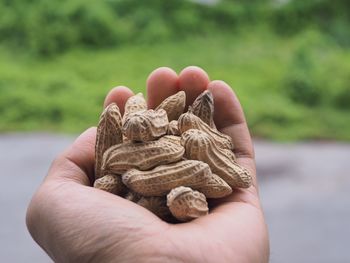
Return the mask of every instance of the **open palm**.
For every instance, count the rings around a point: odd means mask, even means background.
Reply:
[[[269,246],[267,230],[258,195],[253,147],[242,109],[237,98],[228,85],[222,81],[210,81],[206,73],[198,67],[187,67],[178,75],[169,68],[160,68],[151,73],[147,82],[148,108],[154,108],[164,99],[180,90],[185,90],[188,104],[207,88],[213,93],[215,108],[214,120],[218,129],[232,137],[238,162],[252,172],[254,185],[245,190],[235,190],[231,196],[209,203],[212,207],[209,215],[187,223],[172,225],[163,221],[145,209],[120,197],[95,189],[91,187],[94,168],[94,149],[96,128],[91,128],[81,134],[73,144],[54,161],[47,176],[30,203],[27,214],[27,222],[28,228],[33,237],[52,259],[59,262],[214,262],[268,262]],[[127,87],[116,87],[106,96],[105,106],[115,101],[122,112],[126,101],[133,94]]]

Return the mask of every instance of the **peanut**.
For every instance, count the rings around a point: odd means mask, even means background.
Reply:
[[[170,190],[179,186],[188,186],[195,189],[205,185],[210,180],[211,172],[209,166],[205,163],[195,160],[185,160],[173,164],[161,165],[149,171],[142,171],[135,169],[128,170],[126,173],[121,176],[124,184],[133,191],[144,196],[162,196],[167,194]]]
[[[173,120],[169,122],[167,132],[168,135],[174,135],[178,136],[181,135],[181,134],[178,128],[178,122],[177,120]]]
[[[163,109],[167,112],[168,119],[169,121],[176,120],[178,119],[180,115],[184,112],[186,101],[186,96],[184,91],[180,91],[175,94],[165,99],[156,109],[156,110]]]
[[[171,163],[182,159],[184,152],[184,148],[179,143],[164,139],[161,139],[156,141],[141,142],[135,143],[130,142],[119,144],[109,148],[104,154],[103,157],[102,169],[107,173],[118,174],[122,174],[132,168],[137,168],[141,170],[148,170],[158,165]]]
[[[232,188],[221,178],[217,175],[216,174],[212,174],[206,184],[198,188],[197,190],[204,194],[207,198],[221,198],[230,195],[232,192]]]
[[[114,145],[118,144],[122,142],[122,134],[121,129],[122,121],[120,112],[118,107],[115,103],[111,103],[113,104],[108,105],[102,113],[100,117],[100,120],[97,128],[95,150],[95,178],[97,179],[104,175],[101,170],[101,166],[102,162],[103,154],[107,149]]]
[[[216,129],[213,118],[214,110],[214,102],[212,94],[210,91],[206,90],[197,97],[193,103],[189,108],[189,112],[190,112],[197,116],[204,122],[210,126],[212,128]]]
[[[126,118],[127,118],[129,114],[139,111],[147,110],[147,104],[144,98],[142,93],[135,94],[137,95],[132,96],[126,101],[124,109],[123,122],[123,124]]]
[[[96,180],[95,179],[94,186],[96,188],[102,190],[118,195],[122,195],[126,193],[127,192],[127,188],[126,187],[122,182],[121,176],[109,174],[108,174],[104,176]]]
[[[167,204],[173,216],[180,221],[186,222],[194,219],[208,214],[208,205],[205,196],[201,193],[197,191],[193,191],[191,188],[187,187],[180,186],[171,190],[171,191],[167,196]]]
[[[185,156],[189,159],[194,159],[203,161],[209,165],[213,173],[217,174],[220,177],[232,187],[246,188],[250,186],[252,181],[251,176],[248,170],[242,167],[237,163],[227,156],[225,151],[222,150],[216,143],[214,139],[208,134],[200,130],[191,129],[182,134],[181,144],[185,147]]]
[[[116,104],[109,105],[101,115],[96,138],[96,158],[94,187],[106,191],[119,195],[147,209],[165,221],[173,223],[175,219],[186,222],[209,213],[206,198],[220,198],[230,195],[233,188],[246,188],[251,185],[252,179],[249,171],[238,164],[234,155],[232,138],[220,132],[216,128],[213,120],[214,108],[214,100],[210,91],[205,91],[197,97],[187,112],[183,114],[186,103],[185,92],[181,91],[164,100],[155,110],[147,110],[147,104],[141,92],[127,99],[123,119]]]
[[[124,121],[122,130],[124,135],[129,139],[135,141],[147,141],[154,140],[166,134],[168,126],[168,119],[165,110],[160,109],[156,111],[152,110],[139,111],[129,114]]]
[[[179,136],[171,135],[167,135],[162,137],[158,140],[162,141],[166,141],[174,143],[180,146],[182,146],[181,143],[181,137]]]
[[[188,112],[181,115],[178,120],[178,126],[181,133],[181,134],[190,129],[197,129],[209,134],[210,137],[212,137],[216,144],[221,147],[229,150],[233,149],[233,145],[231,137],[222,133],[221,133],[215,129],[212,128],[195,115],[189,112]]]

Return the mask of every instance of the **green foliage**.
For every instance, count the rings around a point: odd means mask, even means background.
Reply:
[[[29,1],[19,0],[0,0],[0,43],[5,43],[9,46],[44,56],[60,53],[74,47],[88,46],[86,47],[102,48],[110,46],[117,46],[131,41],[135,43],[153,43],[166,40],[172,40],[190,36],[207,34],[214,30],[233,30],[243,23],[251,22],[259,18],[260,7],[265,1],[253,1],[247,4],[243,1],[222,1],[214,6],[208,6],[185,0],[172,0],[168,1],[156,0],[145,1],[133,0],[104,0],[98,1],[86,0],[33,0]]]
[[[1,118],[0,131],[27,130],[47,130],[67,132],[78,132],[97,123],[104,97],[110,88],[116,85],[127,85],[137,92],[145,92],[145,79],[154,68],[165,65],[180,71],[183,67],[194,64],[203,67],[213,79],[223,79],[231,85],[239,96],[246,113],[249,124],[254,136],[281,140],[292,139],[335,139],[350,140],[350,122],[345,120],[349,119],[350,101],[350,4],[344,0],[297,0],[285,1],[263,0],[222,0],[214,5],[204,5],[188,0],[151,0],[147,1],[131,0],[0,0],[0,114]]]
[[[323,46],[322,43],[324,41],[320,35],[313,31],[307,31],[303,35],[301,43],[298,43],[296,49],[293,53],[291,64],[289,67],[289,71],[285,80],[285,89],[288,96],[294,101],[302,104],[306,106],[312,106],[319,105],[321,102],[323,94],[322,88],[318,86],[317,77],[314,76],[317,69],[317,63],[320,63],[314,60],[313,56],[316,50]],[[314,50],[310,52],[310,47]]]
[[[128,43],[153,43],[161,41],[211,34],[212,32],[233,33],[242,28],[248,26],[254,27],[263,24],[269,24],[280,34],[286,36],[292,33],[297,33],[309,28],[317,28],[337,40],[338,43],[345,46],[350,44],[350,33],[348,29],[350,24],[350,4],[344,0],[329,1],[325,0],[294,0],[278,5],[272,0],[222,0],[214,5],[205,5],[189,0],[151,0],[147,1],[131,0],[103,0],[99,1],[87,0],[0,0],[0,42],[24,51],[44,56],[57,54],[72,48],[83,47],[103,48]]]
[[[278,33],[285,35],[301,32],[307,28],[316,28],[332,36],[339,44],[347,46],[350,45],[350,31],[348,30],[350,23],[350,2],[346,0],[307,0],[309,1],[301,0],[292,0],[276,7],[270,14],[271,23]]]
[[[64,51],[74,46],[81,44],[101,47],[110,45],[118,40],[117,36],[123,33],[118,31],[118,22],[114,15],[103,2],[97,1],[83,1],[79,0],[71,1],[52,1],[44,0],[22,1],[18,0],[10,1],[1,0],[0,3],[0,9],[3,15],[0,18],[0,41],[42,55],[49,55]]]
[[[286,94],[292,101],[299,103],[307,107],[323,106],[327,107],[329,106],[344,110],[350,108],[349,92],[350,66],[346,59],[349,55],[349,52],[342,49],[329,39],[315,30],[308,30],[303,32],[300,36],[292,57],[288,70],[285,76],[284,87]]]
[[[350,52],[338,47],[312,32],[289,40],[280,39],[270,33],[257,31],[252,34],[241,34],[238,42],[237,35],[227,36],[198,37],[184,40],[180,42],[156,43],[152,45],[138,45],[101,51],[83,50],[76,50],[49,60],[44,59],[34,61],[29,57],[10,55],[0,50],[0,70],[1,74],[0,85],[0,114],[2,118],[0,125],[1,131],[22,130],[46,130],[68,132],[80,132],[90,126],[96,125],[105,95],[113,86],[124,85],[132,88],[134,92],[145,92],[145,81],[149,73],[155,68],[161,66],[170,66],[178,72],[186,66],[193,64],[203,67],[213,79],[222,79],[230,84],[238,95],[245,110],[250,128],[254,136],[282,140],[307,139],[335,139],[350,140],[350,123],[345,121],[349,114],[348,93],[348,84],[350,64]],[[308,68],[309,84],[321,91],[319,101],[311,107],[307,101],[294,101],[286,91],[286,80],[291,78],[291,71],[298,64]],[[314,54],[307,54],[305,61],[301,53],[306,43],[319,43],[317,48],[313,46]],[[318,52],[322,52],[323,58],[319,58]]]

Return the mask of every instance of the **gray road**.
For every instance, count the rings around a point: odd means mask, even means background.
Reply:
[[[349,192],[350,182],[350,145],[345,145],[330,143],[278,144],[257,141],[255,144],[256,148],[258,172],[260,183],[260,191],[270,233],[271,245],[271,262],[293,263],[297,262],[318,263],[327,262],[341,263],[350,262],[350,196]],[[50,260],[35,243],[27,233],[24,221],[26,207],[32,195],[44,176],[52,159],[74,139],[70,137],[44,134],[14,134],[10,135],[0,135],[0,165],[1,169],[0,202],[1,211],[0,222],[0,262],[50,262]]]

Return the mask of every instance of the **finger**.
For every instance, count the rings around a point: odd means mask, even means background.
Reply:
[[[107,95],[104,102],[104,108],[106,107],[113,102],[116,103],[119,108],[122,115],[123,115],[124,111],[124,107],[126,102],[128,98],[134,95],[134,93],[128,88],[124,86],[118,86],[114,88],[107,94]]]
[[[178,77],[175,71],[169,68],[165,67],[161,67],[153,71],[148,78],[147,83],[147,90],[148,108],[152,109],[156,107],[165,99],[170,96],[174,94],[178,91]]]
[[[234,145],[234,151],[239,164],[248,169],[252,173],[253,179],[253,184],[256,184],[255,172],[254,151],[252,142],[242,108],[237,97],[229,85],[222,81],[213,81],[209,83],[208,88],[213,95],[215,108],[214,113],[214,121],[220,131],[228,135],[232,138]]]
[[[186,108],[194,101],[196,97],[206,89],[209,82],[209,78],[206,72],[202,69],[198,67],[194,66],[189,66],[182,70],[180,74],[179,75],[179,89],[185,91],[186,95]]]
[[[73,144],[66,149],[63,153],[58,156],[52,164],[47,179],[50,180],[74,181],[80,184],[87,185],[91,185],[93,181],[94,173],[95,149],[96,131],[96,127],[92,127],[84,132],[75,140]]]

